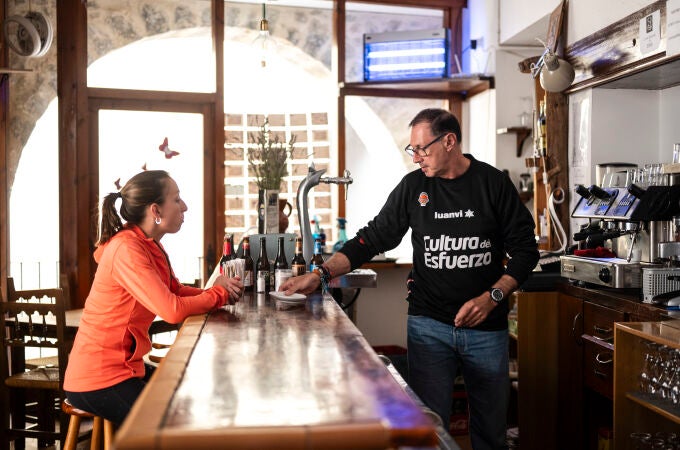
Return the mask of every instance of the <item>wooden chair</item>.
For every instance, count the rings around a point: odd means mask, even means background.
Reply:
[[[2,333],[2,354],[0,358],[0,388],[3,392],[2,397],[6,402],[0,413],[2,420],[0,435],[0,445],[7,449],[11,441],[15,442],[14,449],[24,449],[26,438],[38,439],[38,447],[48,446],[65,437],[69,418],[60,412],[60,405],[63,395],[62,387],[68,356],[72,343],[67,341],[63,290],[59,288],[15,291],[13,280],[8,278],[8,300],[0,303],[0,329]],[[36,353],[42,356],[43,352],[56,354],[58,366],[27,366],[26,359],[33,359]],[[57,430],[55,417],[59,419],[59,427]]]
[[[63,448],[63,450],[75,450],[79,439],[80,427],[82,419],[93,420],[90,449],[95,450],[101,448],[101,440],[103,432],[103,445],[104,450],[110,450],[112,445],[114,434],[114,427],[113,423],[100,417],[86,411],[76,408],[69,403],[68,399],[64,399],[61,405],[62,411],[70,416],[68,430]]]

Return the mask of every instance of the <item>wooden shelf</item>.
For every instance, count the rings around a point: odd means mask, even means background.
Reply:
[[[25,73],[29,73],[33,71],[32,69],[15,69],[0,67],[0,74],[10,74]]]
[[[521,156],[523,145],[526,139],[532,134],[532,130],[527,127],[523,127],[513,127],[497,129],[497,134],[508,134],[512,133],[516,134],[516,156],[519,157]]]
[[[339,83],[341,95],[373,96],[383,97],[440,98],[448,98],[452,96],[459,96],[463,99],[469,98],[477,94],[494,88],[494,76],[477,76],[468,78],[450,78],[423,80],[385,81],[361,82],[343,82]]]
[[[680,423],[680,407],[667,404],[654,396],[639,391],[639,376],[644,363],[645,355],[649,350],[647,343],[652,342],[676,349],[680,348],[680,321],[673,320],[661,322],[615,322],[614,403],[614,440],[621,443],[615,447],[625,450],[632,449],[632,442],[626,440],[632,431],[656,433],[660,431],[667,432],[676,432]]]
[[[664,403],[657,397],[653,395],[634,391],[626,394],[627,398],[644,407],[676,423],[680,424],[680,406],[675,406]]]

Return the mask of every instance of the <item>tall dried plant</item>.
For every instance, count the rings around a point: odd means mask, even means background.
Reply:
[[[293,134],[288,142],[280,140],[279,136],[275,135],[273,139],[268,119],[265,120],[257,133],[249,133],[249,141],[256,146],[248,149],[247,154],[248,161],[251,171],[255,176],[257,185],[259,189],[279,190],[284,177],[288,175],[287,170],[287,160],[292,157],[292,152],[297,138]]]

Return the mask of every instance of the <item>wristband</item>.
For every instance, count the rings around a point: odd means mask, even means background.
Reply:
[[[329,291],[329,283],[331,278],[331,274],[329,270],[325,266],[321,265],[314,268],[312,272],[318,275],[320,279],[323,294]]]

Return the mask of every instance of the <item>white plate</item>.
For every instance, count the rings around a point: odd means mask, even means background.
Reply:
[[[270,291],[269,293],[271,297],[275,298],[277,300],[290,303],[304,303],[307,297],[303,294],[298,293],[294,293],[290,295],[285,295],[283,291]]]

